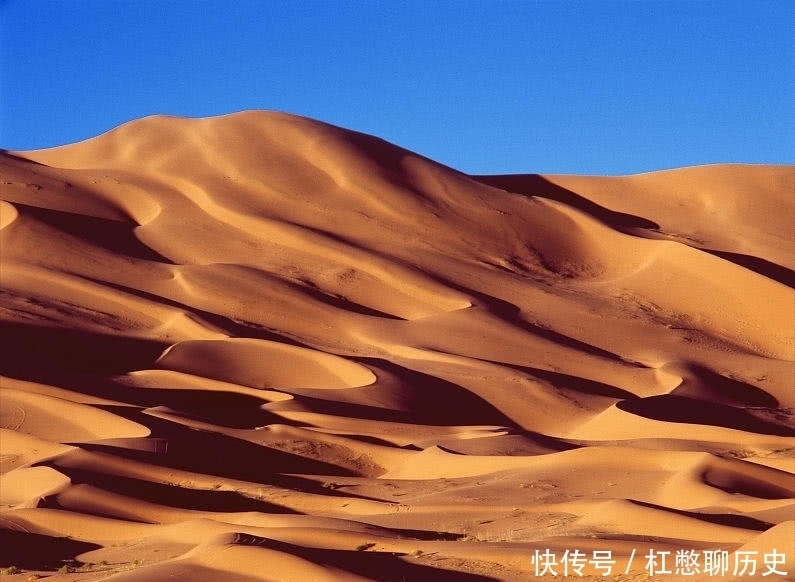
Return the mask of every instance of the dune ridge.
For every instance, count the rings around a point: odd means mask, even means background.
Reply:
[[[250,111],[202,120],[153,115],[77,144],[30,152],[0,152],[0,323],[4,338],[0,393],[0,567],[67,580],[277,580],[518,582],[538,574],[540,551],[586,553],[582,579],[647,580],[654,576],[639,556],[655,551],[726,551],[731,566],[723,580],[755,580],[733,567],[755,551],[758,573],[778,568],[767,580],[795,580],[795,166],[713,165],[617,177],[530,175],[470,176],[371,136],[285,113]],[[715,579],[682,566],[670,580]],[[593,557],[611,551],[612,571]]]

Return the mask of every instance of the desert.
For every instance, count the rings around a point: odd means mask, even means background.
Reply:
[[[3,580],[280,582],[285,581],[506,582],[568,578],[587,580],[795,580],[795,165],[711,164],[622,176],[539,175],[468,175],[373,136],[279,111],[247,111],[207,118],[147,116],[80,143],[33,151],[3,151],[0,157],[0,305],[3,353],[0,374],[0,564]]]

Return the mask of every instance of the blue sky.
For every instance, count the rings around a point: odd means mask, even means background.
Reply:
[[[0,147],[15,150],[48,147],[85,139],[132,119],[156,113],[203,117],[248,109],[274,109],[304,115],[375,135],[469,173],[558,173],[621,174],[715,162],[794,163],[795,150],[795,2],[763,0],[594,0],[582,1],[456,0],[353,1],[321,0],[0,0]]]

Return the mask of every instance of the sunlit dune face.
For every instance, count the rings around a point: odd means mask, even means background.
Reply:
[[[793,374],[795,315],[795,168],[788,166],[705,166],[626,177],[469,176],[373,137],[286,114],[249,112],[195,120],[158,116],[132,122],[92,140],[49,150],[0,154],[0,324],[3,334],[0,394],[0,564],[8,573],[146,582],[151,580],[506,581],[582,574],[582,579],[703,579],[725,551],[724,580],[789,580],[795,573],[795,439]]]

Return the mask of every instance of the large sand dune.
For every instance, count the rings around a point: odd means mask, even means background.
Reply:
[[[63,580],[166,581],[511,581],[576,574],[578,554],[583,580],[704,579],[795,580],[795,167],[733,165],[697,167],[624,177],[469,176],[370,136],[280,113],[248,112],[208,119],[153,117],[131,122],[94,139],[54,149],[0,154],[0,270],[3,354],[0,372],[0,561],[10,580],[37,574]],[[712,577],[705,569],[715,550],[726,552],[728,570]],[[647,568],[648,552],[667,552],[667,563]],[[675,561],[680,550],[693,551],[697,562]]]

